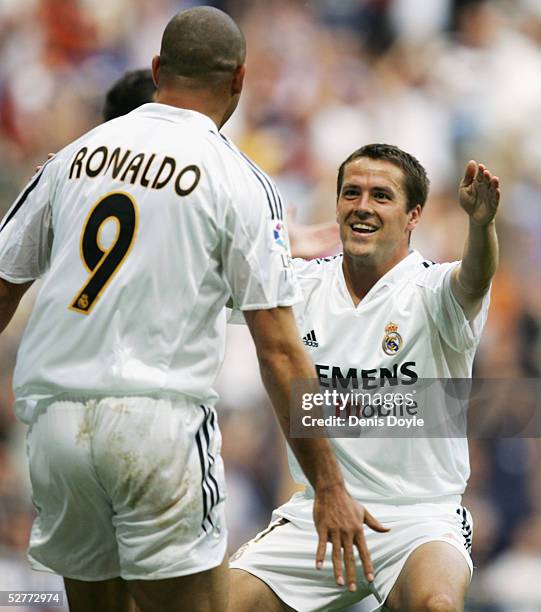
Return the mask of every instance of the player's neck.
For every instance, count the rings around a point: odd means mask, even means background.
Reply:
[[[373,286],[388,272],[403,259],[408,255],[408,252],[404,253],[400,252],[391,258],[379,261],[372,258],[366,258],[352,257],[344,252],[343,261],[343,272],[346,286],[354,304],[356,306],[361,302]]]
[[[209,117],[219,128],[223,123],[225,111],[224,103],[217,99],[210,96],[204,91],[191,91],[179,90],[172,88],[163,88],[156,93],[155,102],[179,108],[196,111]]]

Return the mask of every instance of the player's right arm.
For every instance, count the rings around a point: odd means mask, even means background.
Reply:
[[[52,236],[52,220],[50,208],[51,173],[48,161],[32,178],[0,222],[0,333],[8,325],[15,312],[22,297],[35,280],[48,268]]]
[[[248,310],[244,314],[256,347],[263,382],[271,400],[281,427],[291,448],[315,492],[314,519],[319,538],[316,556],[316,567],[321,568],[324,559],[327,541],[332,543],[332,559],[337,585],[347,584],[349,590],[356,590],[356,577],[354,549],[358,549],[367,581],[373,581],[373,568],[364,536],[363,523],[380,532],[387,531],[365,508],[350,497],[346,490],[342,475],[328,440],[324,438],[290,438],[290,407],[292,384],[295,380],[314,380],[316,376],[314,368],[302,346],[291,308],[278,307],[266,310]],[[346,573],[345,580],[342,571],[342,550]]]
[[[20,284],[11,283],[0,277],[0,333],[5,329],[11,320],[16,310],[21,299],[24,294],[33,283],[29,282]]]

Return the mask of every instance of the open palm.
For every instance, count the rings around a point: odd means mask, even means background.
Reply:
[[[491,174],[484,165],[471,160],[466,166],[464,178],[461,182],[459,189],[459,198],[460,204],[475,224],[483,226],[488,224],[494,219],[499,205],[500,197],[499,178]]]

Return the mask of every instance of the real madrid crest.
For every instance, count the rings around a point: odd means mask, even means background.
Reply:
[[[385,332],[384,337],[382,342],[382,346],[383,350],[386,354],[391,356],[396,354],[400,349],[403,343],[403,340],[401,336],[398,332],[398,325],[392,322],[385,326]]]

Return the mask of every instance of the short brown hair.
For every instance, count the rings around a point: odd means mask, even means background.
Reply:
[[[346,166],[353,161],[359,158],[366,157],[372,159],[387,161],[397,166],[404,172],[405,178],[404,185],[407,197],[407,212],[419,205],[424,208],[427,197],[430,183],[424,168],[417,159],[408,153],[393,145],[381,144],[368,144],[354,151],[339,167],[337,182],[337,197],[339,197],[343,181]]]

